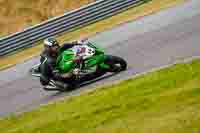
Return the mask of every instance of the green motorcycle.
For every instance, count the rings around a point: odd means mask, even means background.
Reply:
[[[102,76],[108,72],[115,73],[117,73],[123,71],[127,69],[127,62],[123,59],[120,57],[110,55],[106,55],[103,50],[97,47],[92,43],[88,42],[82,45],[75,46],[72,48],[65,50],[58,56],[56,64],[56,69],[62,74],[71,75],[67,77],[66,76],[66,81],[71,81],[66,83],[76,85],[84,82],[90,80],[95,79]],[[34,76],[40,77],[40,70],[39,72],[40,63],[32,68],[31,69],[31,74]],[[54,81],[51,81],[51,85],[55,87]]]

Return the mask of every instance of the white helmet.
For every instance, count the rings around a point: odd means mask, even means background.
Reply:
[[[59,44],[57,40],[55,38],[51,37],[44,40],[44,46],[52,47],[55,46],[59,46]]]

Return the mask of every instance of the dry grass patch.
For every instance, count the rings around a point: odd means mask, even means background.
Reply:
[[[23,30],[23,29],[28,27],[39,23],[53,17],[60,15],[64,13],[80,7],[87,4],[96,1],[94,0],[0,0],[0,33],[4,33],[0,35],[1,36],[6,35],[12,33]]]

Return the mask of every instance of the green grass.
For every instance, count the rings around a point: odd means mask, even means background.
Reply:
[[[3,133],[199,133],[200,131],[200,60],[195,60],[186,64],[178,64],[171,67],[143,75],[136,78],[124,81],[118,84],[102,87],[92,92],[84,94],[78,97],[71,98],[70,100],[64,100],[44,106],[31,112],[18,116],[12,116],[0,121],[0,131]]]

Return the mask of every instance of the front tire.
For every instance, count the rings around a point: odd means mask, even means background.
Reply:
[[[117,56],[107,55],[105,62],[105,63],[109,65],[111,67],[107,70],[110,72],[118,72],[125,71],[127,68],[127,62],[122,58]]]

